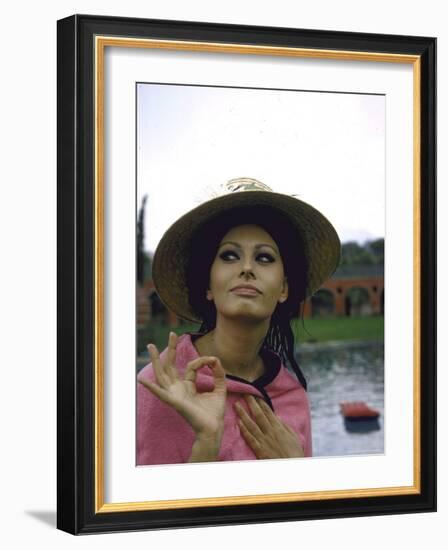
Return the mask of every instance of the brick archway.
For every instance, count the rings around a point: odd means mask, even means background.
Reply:
[[[384,311],[384,277],[380,276],[370,276],[372,277],[342,278],[333,278],[326,282],[321,288],[330,291],[334,297],[334,316],[346,316],[346,306],[345,308],[347,294],[351,288],[363,288],[368,292],[371,311],[371,315],[381,315]],[[304,317],[312,317],[312,309],[311,298],[305,302],[304,309]]]
[[[325,288],[321,288],[317,293],[312,296],[311,300],[311,316],[316,317],[333,316],[335,313],[335,301],[334,292]]]
[[[345,316],[363,316],[372,314],[372,309],[370,297],[371,292],[369,287],[363,286],[353,286],[345,290]]]

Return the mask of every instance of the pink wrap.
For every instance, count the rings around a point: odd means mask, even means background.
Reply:
[[[271,401],[275,414],[297,432],[304,449],[305,456],[309,457],[312,453],[311,442],[311,430],[309,404],[306,392],[293,375],[282,365],[278,356],[272,353],[270,356],[269,367],[263,376],[251,383],[227,375],[227,394],[224,431],[218,460],[226,461],[235,460],[254,460],[256,457],[241,435],[238,425],[238,417],[234,409],[234,404],[237,400],[248,410],[243,398],[244,394],[251,394]],[[137,383],[137,465],[184,463],[188,461],[195,437],[194,432],[188,423],[173,409],[161,401],[142,385]],[[190,333],[178,338],[176,361],[176,365],[182,377],[188,362],[198,357],[198,353],[193,344]],[[213,390],[213,375],[210,367],[203,367],[197,374],[197,388],[199,392]],[[154,373],[150,363],[140,371],[138,378],[154,381]],[[160,356],[165,356],[166,350]]]

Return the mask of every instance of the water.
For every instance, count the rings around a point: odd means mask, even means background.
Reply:
[[[310,400],[312,424],[313,456],[336,456],[347,455],[380,454],[384,453],[384,353],[382,344],[364,345],[317,349],[310,351],[299,351],[298,355],[299,363],[308,381],[308,395]],[[379,411],[380,415],[377,421],[369,420],[361,423],[351,422],[345,423],[338,404],[344,401],[363,401],[370,407]]]

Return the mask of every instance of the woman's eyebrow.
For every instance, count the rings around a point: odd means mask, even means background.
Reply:
[[[264,247],[268,247],[275,251],[275,253],[279,251],[273,246],[267,243],[257,243],[254,248],[257,250]],[[225,245],[229,245],[229,244],[234,246],[237,248],[242,249],[242,248],[241,244],[233,241],[225,241],[220,244],[219,247],[220,248]]]

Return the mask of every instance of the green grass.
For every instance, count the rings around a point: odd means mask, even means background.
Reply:
[[[301,320],[298,319],[293,322],[293,329],[297,342],[322,342],[332,340],[384,340],[384,316],[372,316],[370,317],[347,317],[325,318],[312,318],[304,319],[304,328]]]
[[[333,340],[384,340],[384,319],[381,315],[371,317],[347,317],[325,318],[309,318],[304,320],[304,328],[301,319],[293,320],[293,329],[297,342],[323,342]],[[172,329],[179,335],[184,333],[197,331],[200,325],[192,324],[186,324],[173,328],[167,325],[153,323],[144,330],[139,332],[138,339],[138,353],[145,352],[147,343],[154,343],[160,351],[166,347],[169,333]]]

